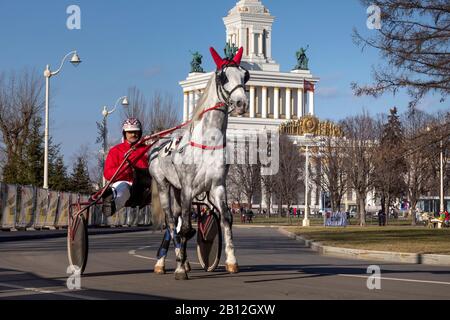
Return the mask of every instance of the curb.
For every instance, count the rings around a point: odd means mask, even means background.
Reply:
[[[62,230],[44,231],[25,231],[18,234],[15,232],[6,232],[12,235],[4,235],[0,231],[0,243],[5,242],[9,242],[22,241],[43,239],[62,238],[67,237],[67,228]],[[153,229],[150,227],[118,227],[114,228],[88,228],[88,235],[102,235],[124,233],[129,233],[149,231]]]
[[[285,235],[296,240],[305,246],[322,255],[360,260],[369,260],[400,263],[445,266],[450,266],[450,255],[428,254],[407,253],[369,250],[355,249],[326,246],[319,242],[313,240],[309,240],[301,236],[299,236],[282,228],[277,229]]]

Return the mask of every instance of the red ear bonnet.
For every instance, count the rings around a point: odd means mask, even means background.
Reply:
[[[234,62],[238,65],[240,65],[243,53],[243,47],[241,47],[238,51],[234,58],[233,59]]]
[[[225,59],[221,58],[220,56],[213,47],[210,47],[210,51],[217,68],[217,70],[223,69],[222,68],[223,66],[230,63],[230,62],[234,62],[235,64],[240,65],[243,53],[243,47],[240,48],[235,56],[232,61]]]
[[[223,66],[223,65],[227,63],[227,60],[222,59],[213,47],[210,47],[210,51],[217,68],[217,70],[221,69]]]

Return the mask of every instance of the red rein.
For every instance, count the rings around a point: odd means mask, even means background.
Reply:
[[[161,138],[179,129],[184,127],[193,121],[189,120],[175,127],[160,132],[149,136],[144,137],[133,146],[125,155],[124,159],[120,165],[111,179],[105,187],[92,196],[92,200],[96,200],[100,199],[104,192],[115,180],[115,179],[124,166],[129,164],[127,161],[131,153],[135,151],[140,146],[144,144],[146,147],[140,150],[136,160],[148,152],[151,147]],[[225,148],[226,145],[214,147],[207,146],[203,145],[190,141],[190,146],[200,148],[204,150],[217,150]],[[225,106],[225,103],[218,103],[213,107],[206,109],[202,111],[201,115],[205,114],[205,113]]]

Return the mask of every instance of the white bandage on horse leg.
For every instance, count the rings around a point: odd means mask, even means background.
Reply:
[[[179,234],[182,226],[182,219],[180,215],[178,218],[178,223],[176,229],[177,234]]]

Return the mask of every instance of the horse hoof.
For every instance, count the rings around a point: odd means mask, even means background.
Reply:
[[[175,279],[178,280],[188,280],[188,276],[186,272],[177,272],[179,273],[175,273]]]
[[[239,271],[239,269],[238,264],[234,263],[236,264],[226,264],[226,271],[230,273],[238,273]]]
[[[186,261],[184,265],[184,267],[186,271],[186,272],[190,272],[192,270],[191,267],[190,263],[187,261]]]
[[[165,274],[166,272],[165,267],[163,266],[155,266],[154,269],[154,273],[161,275]]]

